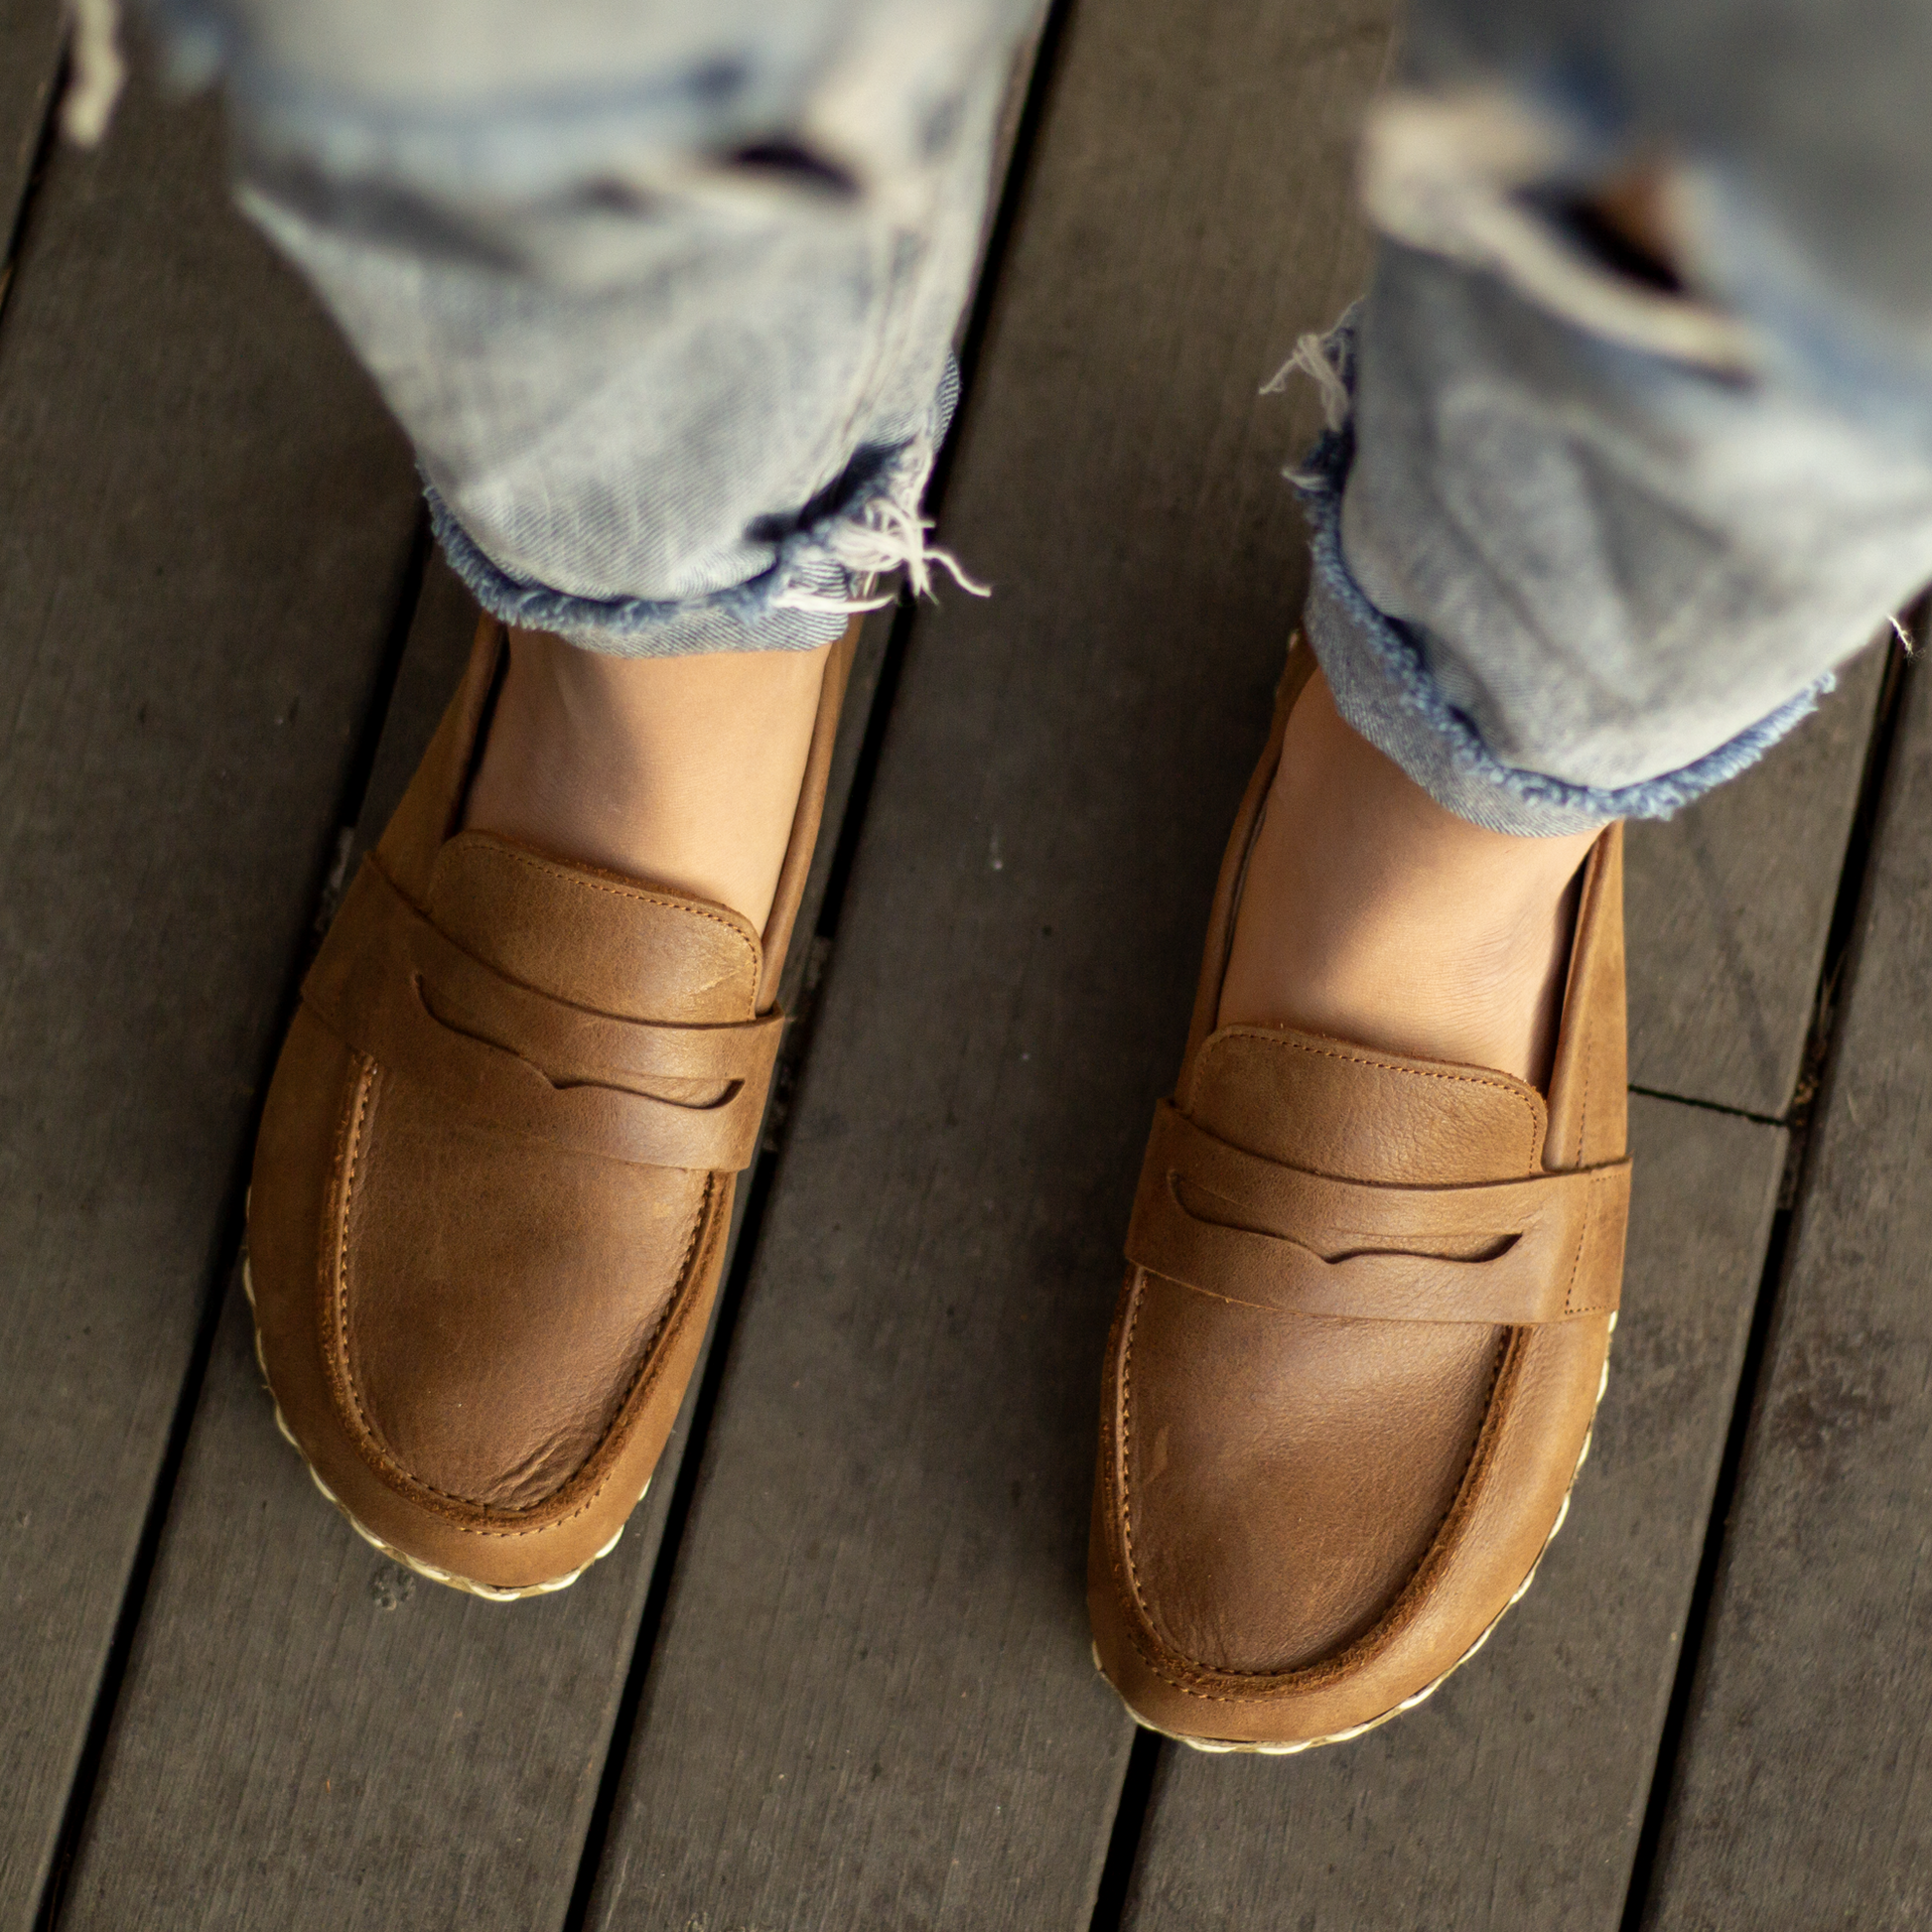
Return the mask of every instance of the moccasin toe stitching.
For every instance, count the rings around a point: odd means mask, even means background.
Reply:
[[[1481,1433],[1507,1332],[1479,1326],[1442,1327],[1405,1355],[1399,1375],[1362,1349],[1361,1324],[1219,1304],[1157,1277],[1144,1277],[1135,1305],[1123,1378],[1125,1539],[1136,1597],[1162,1643],[1197,1670],[1270,1678],[1311,1669],[1368,1637],[1422,1567],[1452,1507]]]
[[[583,1160],[446,1121],[403,1081],[386,1082],[362,1129],[359,1172],[345,1189],[335,1298],[347,1425],[366,1431],[386,1476],[449,1501],[496,1511],[536,1510],[588,1463],[614,1428],[688,1266],[708,1193],[708,1175]]]

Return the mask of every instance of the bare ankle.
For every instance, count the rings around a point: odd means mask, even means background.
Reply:
[[[577,649],[546,632],[512,632],[510,660],[466,811],[466,823],[734,909],[761,929],[769,911],[804,771],[829,647],[806,652],[719,653],[683,658],[621,658]]]
[[[1289,1025],[1406,1055],[1495,1067],[1540,1084],[1553,1054],[1574,909],[1573,881],[1595,833],[1551,840],[1509,838],[1456,820],[1342,723],[1318,677],[1296,704],[1283,760],[1251,860],[1220,1009],[1220,1019]]]

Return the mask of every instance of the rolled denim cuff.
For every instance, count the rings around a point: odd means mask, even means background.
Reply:
[[[1344,415],[1291,474],[1311,529],[1311,581],[1303,623],[1341,718],[1447,809],[1477,826],[1518,837],[1574,835],[1621,818],[1665,818],[1742,771],[1814,710],[1836,680],[1829,672],[1741,733],[1680,768],[1614,788],[1582,784],[1503,762],[1488,749],[1473,721],[1446,697],[1412,626],[1377,610],[1349,570],[1341,545],[1341,504],[1355,447],[1353,421]],[[1353,393],[1353,311],[1322,344],[1324,358]]]
[[[925,433],[891,450],[862,453],[784,527],[758,532],[771,547],[771,563],[753,577],[703,596],[674,601],[588,598],[513,575],[496,564],[467,530],[433,483],[425,477],[425,493],[435,534],[451,566],[485,611],[513,626],[549,631],[580,647],[622,656],[671,656],[722,651],[804,650],[822,646],[842,634],[854,613],[892,601],[873,592],[877,578],[903,567],[914,591],[924,591],[930,566],[937,563],[975,591],[949,555],[928,545],[919,506],[928,477],[957,405],[960,376],[950,358]]]
[[[449,563],[484,611],[513,626],[551,632],[580,647],[623,656],[670,656],[732,650],[814,649],[836,638],[850,622],[849,609],[861,600],[857,575],[827,558],[807,556],[802,545],[756,578],[703,598],[671,602],[588,599],[515,577],[498,567],[469,535],[433,484],[424,483],[433,530]],[[824,598],[825,605],[802,609],[779,600],[798,588]]]

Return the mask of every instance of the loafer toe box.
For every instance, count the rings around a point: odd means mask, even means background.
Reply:
[[[1454,1502],[1480,1432],[1505,1335],[1492,1327],[1449,1325],[1423,1335],[1387,1331],[1382,1324],[1294,1317],[1216,1301],[1153,1276],[1139,1285],[1125,1391],[1124,1496],[1134,1582],[1151,1624],[1176,1653],[1213,1672],[1270,1675],[1308,1670],[1369,1635],[1425,1560]]]

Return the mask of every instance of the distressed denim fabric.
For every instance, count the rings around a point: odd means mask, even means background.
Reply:
[[[1452,811],[1497,831],[1534,835],[1574,831],[1620,816],[1665,816],[1744,768],[1811,710],[1832,673],[1932,576],[1932,452],[1888,439],[1799,390],[1729,380],[1600,340],[1525,301],[1495,277],[1388,243],[1366,304],[1325,345],[1353,391],[1353,408],[1296,474],[1309,510],[1314,563],[1305,624],[1344,717]]]
[[[1833,670],[1932,574],[1932,260],[1921,213],[1932,195],[1932,10],[1906,0],[1420,0],[1400,80],[1369,117],[1363,193],[1384,239],[1371,292],[1351,327],[1299,352],[1334,401],[1330,433],[1301,470],[1316,564],[1306,624],[1345,717],[1453,811],[1499,830],[1536,835],[1672,810],[1745,765],[1807,710]],[[980,232],[990,130],[1030,0],[727,0],[703,10],[619,0],[161,0],[183,71],[228,76],[247,207],[317,283],[415,438],[444,545],[485,607],[599,648],[643,652],[816,644],[835,632],[871,570],[923,554],[917,495],[951,403],[946,351]],[[1664,159],[1686,290],[1653,288],[1603,251],[1573,214],[1591,187],[1644,157]]]
[[[1454,812],[1506,833],[1560,834],[1619,816],[1664,816],[1745,766],[1808,711],[1833,671],[1932,577],[1932,128],[1921,101],[1932,76],[1932,12],[1914,0],[1858,0],[1824,9],[1784,0],[1427,0],[1416,11],[1403,79],[1373,110],[1364,149],[1364,199],[1385,234],[1367,302],[1303,363],[1328,378],[1331,430],[1300,473],[1315,548],[1307,627],[1345,718]],[[1654,288],[1597,245],[1573,210],[1594,185],[1647,158],[1665,162],[1668,213],[1688,286]]]
[[[624,654],[814,646],[839,633],[874,573],[927,562],[918,500],[957,394],[950,347],[979,245],[993,130],[1032,0],[716,0],[704,8],[599,0],[174,0],[161,9],[177,67],[189,80],[223,71],[232,101],[243,206],[316,285],[415,443],[445,552],[484,607],[507,620]]]

